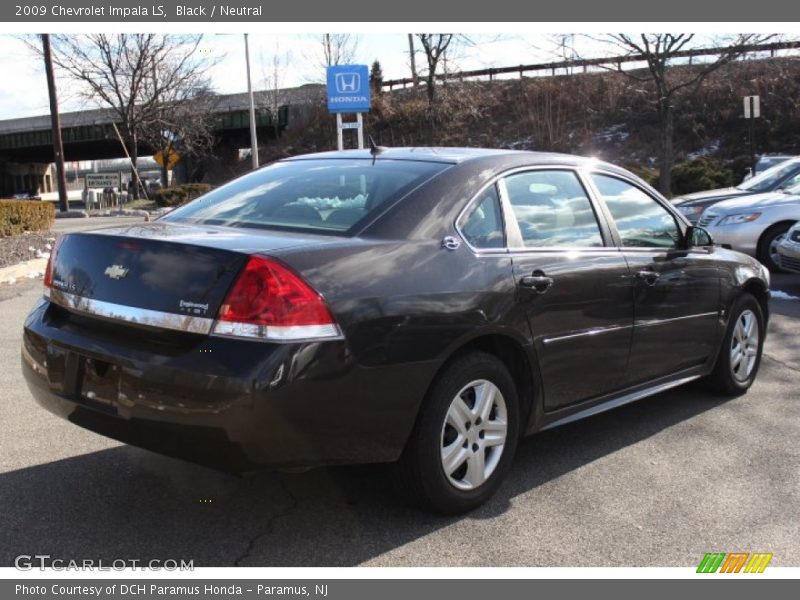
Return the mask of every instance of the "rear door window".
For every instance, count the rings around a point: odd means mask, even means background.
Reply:
[[[536,170],[509,175],[503,179],[512,209],[518,223],[524,246],[533,248],[542,247],[596,247],[604,245],[600,227],[590,201],[575,172],[566,170]]]

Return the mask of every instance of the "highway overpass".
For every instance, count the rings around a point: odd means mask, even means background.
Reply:
[[[0,197],[37,187],[44,192],[50,191],[50,178],[45,179],[45,172],[54,159],[51,119],[50,114],[0,121]],[[114,113],[109,109],[93,109],[61,114],[65,161],[95,160],[125,157],[124,151],[113,129]],[[250,146],[249,121],[249,99],[246,93],[217,96],[214,126],[218,150],[244,148]],[[307,108],[324,98],[324,86],[311,84],[299,87],[279,90],[280,107],[275,116],[279,131],[289,128]],[[268,109],[270,92],[259,91],[254,93],[257,115],[257,125],[260,142],[275,136],[273,116]],[[140,156],[150,155],[154,151],[143,144],[137,149]]]

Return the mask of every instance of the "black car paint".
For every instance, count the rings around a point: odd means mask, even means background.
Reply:
[[[563,250],[507,250],[476,252],[463,242],[454,251],[442,247],[443,236],[459,236],[455,221],[479,189],[505,172],[529,166],[598,170],[627,179],[656,196],[644,183],[619,168],[570,156],[528,153],[467,151],[462,154],[421,154],[424,160],[452,160],[453,165],[348,237],[188,225],[163,219],[152,224],[113,228],[73,237],[58,256],[54,274],[69,264],[69,248],[80,239],[97,245],[94,272],[118,259],[127,265],[133,257],[108,251],[108,244],[137,243],[141,250],[217,258],[219,282],[191,297],[215,306],[248,253],[275,256],[299,273],[324,296],[343,333],[343,340],[305,343],[269,343],[169,332],[79,316],[43,300],[25,321],[22,368],[35,399],[46,408],[82,426],[126,442],[219,467],[243,470],[258,466],[296,467],[329,464],[393,461],[399,457],[432,380],[447,361],[468,347],[491,349],[513,363],[524,401],[525,432],[533,432],[646,386],[708,373],[712,369],[732,301],[746,288],[765,298],[767,283],[756,261],[718,247],[657,252],[618,248],[615,229],[601,205],[599,215],[608,246],[576,253]],[[175,312],[176,292],[129,285],[126,302]],[[520,279],[540,269],[555,280],[544,295],[517,285]],[[636,277],[637,270],[655,268],[663,275],[652,288]],[[400,160],[420,159],[420,153],[388,150],[387,156]],[[100,392],[90,399],[81,390],[87,377]],[[97,293],[106,282],[87,281],[83,293]],[[148,274],[148,265],[138,261],[139,278]],[[707,312],[697,320],[680,318]]]

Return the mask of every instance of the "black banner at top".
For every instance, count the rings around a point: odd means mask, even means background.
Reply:
[[[0,16],[3,22],[32,23],[87,22],[130,22],[149,23],[198,22],[213,23],[236,22],[440,22],[595,22],[623,23],[630,22],[790,22],[799,20],[800,5],[782,0],[761,0],[756,4],[742,0],[671,0],[667,2],[643,2],[639,0],[573,0],[566,2],[521,2],[517,0],[494,0],[489,3],[464,3],[456,1],[405,0],[401,3],[375,0],[298,1],[270,0],[189,0],[177,3],[152,0],[148,2],[139,0],[13,0],[0,4]]]

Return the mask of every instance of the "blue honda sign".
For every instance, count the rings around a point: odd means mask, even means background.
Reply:
[[[327,88],[328,108],[331,113],[348,113],[367,112],[370,108],[370,90],[368,70],[367,65],[338,65],[327,67]]]

